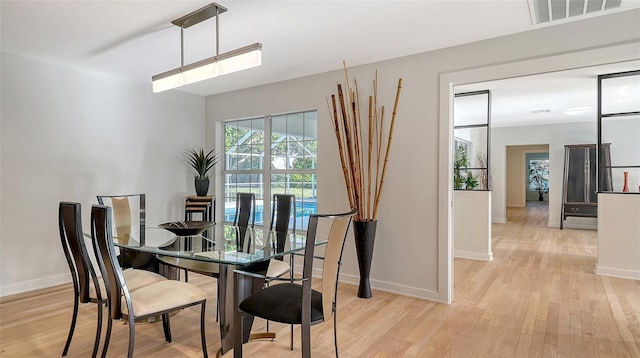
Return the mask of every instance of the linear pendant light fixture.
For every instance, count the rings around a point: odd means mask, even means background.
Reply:
[[[219,15],[228,10],[224,7],[215,3],[211,4],[173,21],[171,23],[181,28],[181,66],[175,69],[153,76],[152,75],[153,89],[154,93],[160,92],[174,88],[234,72],[254,67],[261,65],[262,56],[261,58],[262,45],[257,43],[221,54],[219,52]],[[212,57],[187,65],[184,64],[184,29],[190,27],[210,18],[216,17],[216,56]]]

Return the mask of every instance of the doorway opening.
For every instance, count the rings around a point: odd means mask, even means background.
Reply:
[[[452,206],[453,196],[452,156],[453,140],[453,105],[454,87],[464,85],[477,84],[486,89],[486,82],[496,80],[580,68],[584,66],[597,66],[638,60],[637,49],[630,44],[626,44],[606,48],[589,50],[529,60],[441,74],[440,79],[440,115],[441,125],[439,131],[440,151],[438,165],[439,184],[438,209],[441,214],[438,219],[438,255],[440,259],[438,278],[438,296],[442,302],[450,303],[454,301],[453,258],[453,210]],[[505,178],[507,174],[495,165],[491,165],[494,169],[492,201],[500,205],[492,205],[491,221],[496,222],[501,219],[506,222],[504,194],[496,190],[496,182]],[[497,149],[493,156],[494,160],[506,160],[505,148],[511,143],[492,141],[492,147]],[[523,135],[534,136],[536,132],[528,131]],[[544,114],[546,111],[532,110],[531,112]],[[550,157],[559,154],[550,150]],[[551,183],[552,191],[555,184],[552,178]],[[496,212],[496,210],[502,211],[502,215]],[[558,172],[552,168],[551,173]],[[471,91],[476,88],[466,88]],[[493,124],[492,131],[496,131]]]

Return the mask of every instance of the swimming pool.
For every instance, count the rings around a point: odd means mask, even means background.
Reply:
[[[317,204],[316,199],[307,199],[305,200],[296,200],[296,229],[306,230],[308,221],[310,215],[317,213]],[[263,200],[256,200],[255,224],[261,226],[265,224],[264,215]],[[233,222],[235,217],[235,201],[225,203],[224,220],[226,222]],[[291,227],[292,222],[290,224]]]

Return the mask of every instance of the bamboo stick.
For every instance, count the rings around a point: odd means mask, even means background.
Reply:
[[[351,184],[353,195],[353,201],[358,209],[360,205],[360,191],[358,188],[358,182],[356,176],[355,150],[353,140],[353,128],[351,128],[351,121],[346,106],[344,94],[342,90],[342,85],[338,84],[338,97],[340,101],[340,107],[342,115],[344,132],[346,140],[350,174],[349,179],[351,180]]]
[[[368,108],[368,145],[367,158],[368,162],[367,167],[367,206],[366,210],[365,217],[370,218],[372,208],[371,201],[372,203],[371,196],[372,191],[371,188],[372,181],[371,183],[372,173],[371,175],[372,164],[373,128],[373,97],[369,95]]]
[[[397,109],[402,86],[402,78],[400,78],[398,82],[397,90],[396,95],[391,121],[386,151],[385,153],[383,169],[382,171],[380,185],[380,190],[378,191],[378,195],[375,200],[374,206],[373,221],[376,218],[382,191],[384,184],[384,180],[386,172],[388,161],[389,152],[391,147],[396,116],[397,114]]]
[[[349,123],[352,143],[354,164],[353,173],[353,181],[355,188],[354,192],[357,199],[357,208],[359,213],[361,213],[362,209],[363,196],[361,195],[362,191],[361,174],[361,167],[359,138],[358,113],[355,99],[354,90],[352,89],[349,94],[349,102],[351,111],[350,114],[351,114]]]
[[[346,81],[344,85],[337,83],[338,95],[332,94],[331,99],[331,106],[327,98],[327,105],[331,114],[339,149],[341,164],[351,206],[359,211],[353,220],[364,221],[376,220],[386,175],[398,106],[403,80],[399,79],[391,121],[386,139],[385,116],[385,106],[378,106],[378,72],[375,73],[373,95],[368,97],[368,117],[363,128],[363,123],[358,82],[354,78],[354,88],[351,87],[345,60],[343,62]]]
[[[344,95],[341,84],[338,84],[338,96],[340,104],[343,121],[343,127],[346,139],[346,147],[348,155],[347,154],[351,174],[349,178],[351,180],[355,195],[354,196],[354,204],[356,208],[360,207],[359,201],[360,199],[357,194],[358,189],[357,184],[354,173],[355,173],[354,153],[352,141],[352,132],[348,118],[345,101]]]
[[[334,94],[331,95],[333,114],[333,121],[335,133],[338,144],[338,148],[341,164],[343,171],[343,175],[345,180],[350,206],[354,207],[353,191],[351,189],[348,171],[345,160],[344,155],[343,143],[340,131],[337,108],[336,103],[336,99]],[[327,98],[327,105],[331,112],[331,108]]]
[[[380,164],[383,142],[384,120],[384,106],[382,106],[380,116],[378,119],[377,105],[378,85],[379,84],[378,77],[378,72],[376,70],[374,80],[374,105],[376,112],[376,129],[378,130],[376,133],[377,144],[376,159],[376,173],[375,184],[374,201],[378,197],[380,174]]]
[[[362,126],[360,112],[359,90],[357,80],[354,79],[355,91],[354,89],[355,96],[352,96],[352,103],[354,110],[354,126],[355,128],[354,133],[356,141],[356,158],[358,163],[356,177],[359,183],[358,192],[359,197],[361,198],[359,211],[362,212],[361,218],[366,215],[365,208],[367,201],[366,197],[364,195],[364,185],[365,177],[363,168],[364,166],[364,159],[362,153],[363,144],[362,136],[363,131],[361,130]]]

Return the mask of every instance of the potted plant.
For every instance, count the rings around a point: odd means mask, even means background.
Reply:
[[[354,86],[350,83],[345,64],[345,85],[338,83],[336,92],[328,100],[333,110],[331,118],[334,128],[348,197],[351,207],[357,209],[353,223],[356,252],[360,276],[357,296],[363,298],[372,298],[370,275],[377,224],[377,216],[384,184],[401,89],[403,79],[399,79],[393,108],[389,119],[384,121],[385,107],[378,103],[378,88],[377,71],[373,84],[373,94],[368,97],[367,114],[361,112],[358,83],[354,80]],[[361,103],[367,103],[365,99]]]
[[[453,165],[454,169],[453,177],[454,183],[454,189],[463,189],[472,190],[477,187],[479,183],[477,177],[466,169],[469,165],[469,159],[468,161],[466,150],[464,146],[460,145],[456,149],[454,156],[454,161]]]
[[[203,148],[196,150],[189,148],[187,151],[185,160],[195,171],[194,178],[195,176],[194,184],[195,182],[196,195],[201,196],[207,196],[209,185],[209,178],[208,173],[220,159],[219,155],[215,153],[213,149],[206,153],[205,153]]]

